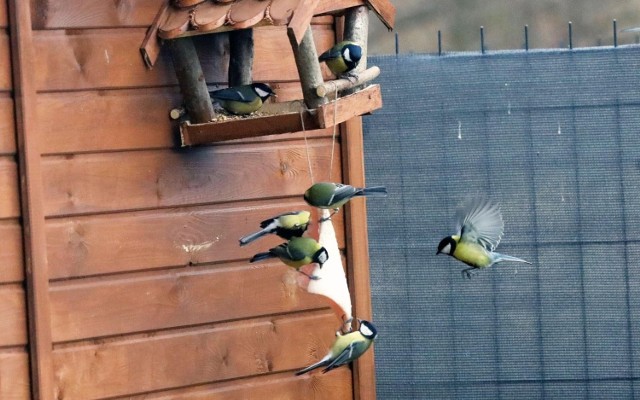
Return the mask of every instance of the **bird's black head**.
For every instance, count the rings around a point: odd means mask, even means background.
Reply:
[[[375,326],[370,322],[365,320],[362,320],[358,319],[359,325],[359,331],[364,337],[368,339],[373,340],[377,337],[377,330]]]
[[[271,96],[275,96],[275,92],[267,85],[263,83],[253,83],[251,86],[256,93],[263,101],[267,99],[267,98]]]
[[[317,263],[322,267],[324,263],[328,262],[329,256],[328,251],[323,247],[322,247],[312,256],[313,262]]]
[[[449,255],[453,254],[455,250],[457,243],[452,236],[448,236],[441,240],[441,241],[438,246],[438,249],[436,255],[441,253]]]
[[[341,53],[346,65],[351,69],[355,68],[362,56],[362,49],[359,45],[355,44],[348,44],[343,47]]]

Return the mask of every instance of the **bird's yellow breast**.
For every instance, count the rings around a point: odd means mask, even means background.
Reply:
[[[348,68],[343,58],[342,57],[338,57],[336,58],[330,59],[326,61],[326,64],[335,75],[340,75],[346,72]]]
[[[228,100],[220,101],[225,109],[235,114],[240,115],[244,115],[249,114],[256,111],[262,107],[262,102],[261,98],[256,96],[251,102],[247,102],[233,101]]]
[[[483,268],[489,266],[491,262],[491,259],[486,249],[475,243],[460,241],[455,248],[453,255],[455,258],[473,267]]]

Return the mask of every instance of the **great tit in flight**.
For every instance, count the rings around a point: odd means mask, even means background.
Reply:
[[[456,214],[457,226],[457,234],[443,238],[438,246],[437,254],[448,254],[471,267],[462,271],[464,277],[470,278],[473,272],[479,269],[489,267],[498,262],[509,261],[531,264],[532,263],[519,258],[494,252],[500,241],[503,234],[504,224],[499,206],[483,196],[466,201]]]

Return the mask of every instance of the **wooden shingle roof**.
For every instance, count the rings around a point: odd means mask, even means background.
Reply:
[[[158,29],[158,36],[163,39],[174,39],[187,36],[241,29],[264,25],[288,25],[298,35],[302,36],[313,15],[329,14],[339,12],[346,8],[362,5],[367,5],[374,10],[381,19],[390,29],[394,25],[395,9],[388,0],[345,0],[341,1],[313,0],[173,0],[159,24]]]

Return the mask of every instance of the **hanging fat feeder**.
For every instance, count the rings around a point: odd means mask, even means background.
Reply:
[[[180,133],[183,146],[268,135],[326,128],[382,107],[380,85],[364,85],[379,75],[378,67],[366,68],[366,49],[368,29],[368,9],[372,9],[389,28],[393,26],[395,9],[388,0],[355,1],[352,8],[340,9],[340,2],[328,2],[317,0],[173,0],[162,5],[140,48],[145,63],[150,69],[158,59],[161,43],[166,43],[171,53],[184,104],[183,108],[171,110],[172,117],[180,120]],[[263,105],[259,114],[242,117],[219,118],[213,107],[196,48],[192,38],[197,35],[229,33],[229,55],[228,78],[229,87],[251,84],[254,53],[254,26],[285,26],[302,89],[303,100],[268,102]],[[310,23],[313,17],[321,15],[344,16],[344,38],[359,43],[364,51],[362,57],[351,79],[336,79],[325,82],[323,77],[330,77],[329,71],[320,66]],[[283,49],[282,63],[291,63],[291,53]],[[342,97],[332,98],[333,93],[343,92]],[[298,80],[290,76],[291,81]]]

